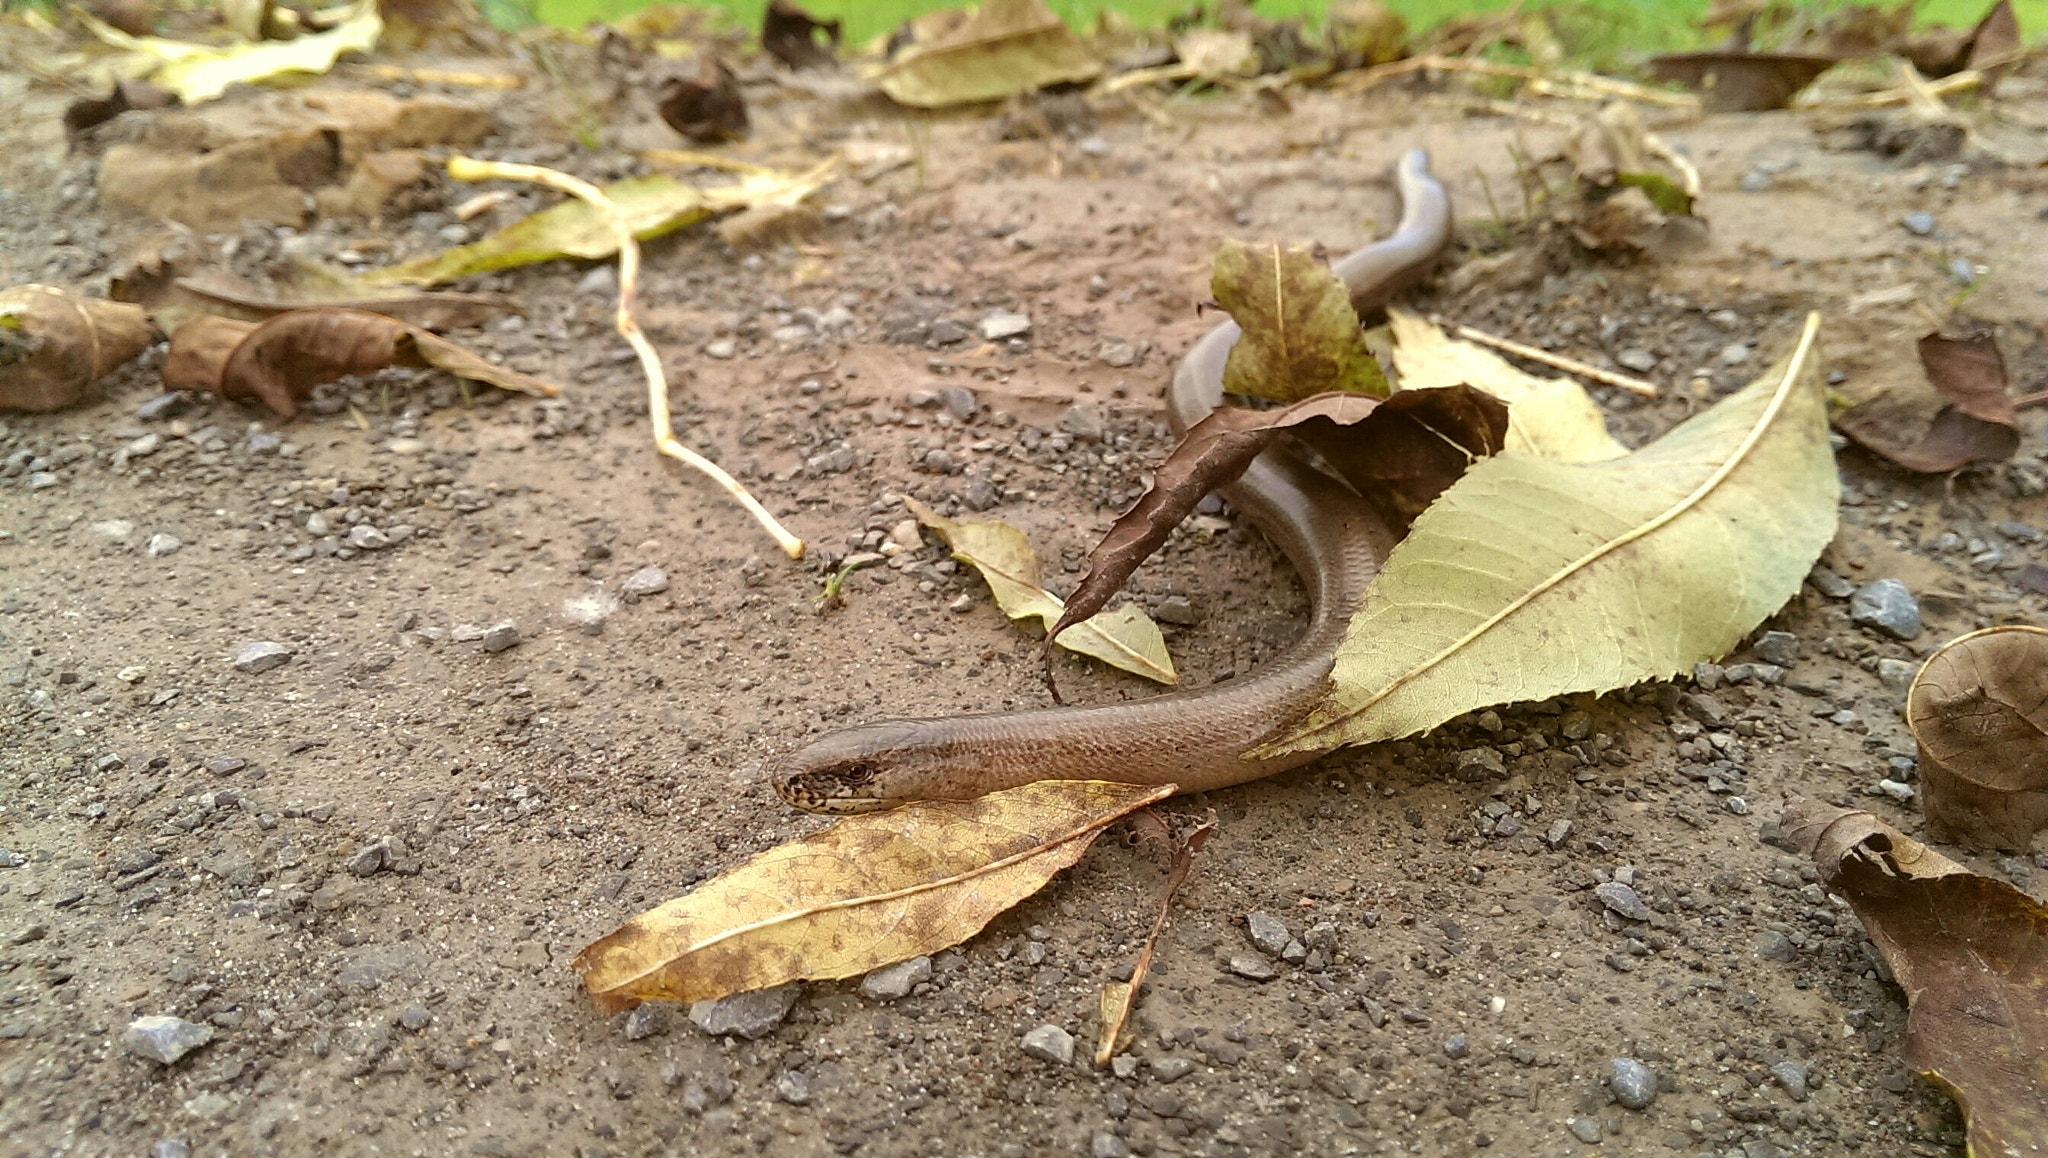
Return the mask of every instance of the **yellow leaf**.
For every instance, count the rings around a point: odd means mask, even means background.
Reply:
[[[156,37],[136,37],[123,33],[85,14],[78,14],[87,27],[103,40],[157,66],[150,78],[161,87],[177,94],[188,105],[215,99],[233,83],[250,83],[293,72],[326,73],[344,52],[371,50],[384,29],[376,0],[360,0],[344,9],[341,20],[325,31],[287,41],[244,42],[218,47]]]
[[[975,14],[940,37],[899,51],[874,79],[881,89],[898,103],[919,107],[941,107],[1000,99],[1057,84],[1090,81],[1102,72],[1102,64],[1074,32],[1040,0],[987,0]]]
[[[1492,351],[1472,343],[1456,340],[1422,317],[1394,306],[1387,309],[1395,344],[1392,352],[1401,390],[1469,385],[1509,404],[1509,429],[1505,449],[1570,462],[1589,462],[1622,457],[1628,450],[1609,434],[1600,407],[1578,382],[1529,375]]]
[[[1479,462],[1418,518],[1368,591],[1340,647],[1325,700],[1290,734],[1248,754],[1257,759],[1419,734],[1471,709],[1580,691],[1599,692],[1681,673],[1726,652],[1792,596],[1835,530],[1840,486],[1828,438],[1814,314],[1794,351],[1761,378],[1631,455],[1601,462],[1569,463],[1507,451]]]
[[[573,963],[599,1011],[612,1012],[649,1000],[693,1002],[797,980],[843,978],[965,941],[995,916],[1041,888],[1056,873],[1074,863],[1109,824],[1176,791],[1175,786],[1139,786],[1090,781],[1042,781],[965,801],[936,801],[847,818],[807,838],[769,850],[684,896],[640,915],[580,952]]]
[[[952,550],[954,559],[973,565],[988,584],[999,607],[1013,620],[1037,618],[1048,631],[1059,620],[1065,604],[1041,585],[1041,561],[1022,532],[1000,521],[957,521],[941,515],[919,501],[906,497],[905,502],[921,523],[939,535]],[[1177,685],[1177,676],[1159,627],[1134,604],[1126,603],[1066,628],[1056,639],[1057,645],[1163,684]]]

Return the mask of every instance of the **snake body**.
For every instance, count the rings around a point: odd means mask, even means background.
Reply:
[[[1243,755],[1301,721],[1319,698],[1351,615],[1395,536],[1350,488],[1299,458],[1283,440],[1266,449],[1222,495],[1281,549],[1302,578],[1312,608],[1307,628],[1285,652],[1246,677],[1129,702],[874,723],[831,733],[787,757],[772,781],[778,796],[797,808],[830,814],[870,811],[917,799],[965,799],[1039,780],[1089,779],[1141,784],[1176,784],[1184,792],[1215,789],[1270,775],[1313,759],[1313,753],[1254,760]],[[1447,193],[1429,173],[1426,153],[1413,149],[1394,170],[1404,212],[1395,232],[1344,257],[1334,265],[1362,316],[1426,273],[1448,244],[1452,223]],[[1167,396],[1169,420],[1181,434],[1221,404],[1224,362],[1241,331],[1227,320],[1198,341],[1180,363]]]

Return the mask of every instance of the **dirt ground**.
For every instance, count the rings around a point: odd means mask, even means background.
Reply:
[[[1164,875],[1158,853],[1111,840],[892,999],[850,982],[805,985],[759,1038],[708,1035],[680,1008],[597,1017],[567,962],[622,920],[821,822],[783,807],[763,783],[777,756],[843,723],[1041,704],[1034,640],[1002,619],[978,580],[927,543],[852,575],[841,610],[816,612],[822,578],[850,551],[877,549],[906,515],[898,495],[1025,527],[1064,580],[1166,446],[1158,397],[1175,358],[1199,332],[1209,252],[1224,235],[1312,238],[1342,250],[1392,224],[1388,164],[1407,145],[1429,145],[1461,211],[1459,250],[1424,302],[1457,320],[1603,365],[1635,363],[1667,389],[1654,403],[1597,390],[1632,445],[1759,373],[1817,308],[1832,366],[1911,374],[1911,342],[1975,279],[1968,310],[1998,324],[2018,392],[2048,388],[2048,177],[1950,147],[1886,151],[1846,120],[1766,113],[1665,126],[1704,175],[1705,248],[1667,262],[1600,259],[1525,221],[1516,159],[1555,151],[1559,130],[1500,116],[1442,89],[1302,96],[1287,113],[1228,95],[1008,141],[988,114],[911,118],[877,103],[755,86],[755,159],[800,161],[849,142],[908,147],[911,163],[842,175],[812,236],[742,257],[700,228],[649,247],[644,322],[672,368],[682,436],[734,470],[814,548],[791,564],[717,491],[652,452],[638,370],[610,328],[610,274],[564,262],[475,279],[527,307],[475,340],[498,358],[569,387],[557,403],[485,391],[470,405],[449,379],[409,373],[329,388],[290,426],[245,405],[159,396],[160,346],[75,410],[0,422],[0,1154],[204,1155],[1075,1154],[1960,1155],[1960,1114],[1899,1058],[1906,1009],[1852,915],[1769,837],[1792,798],[1853,802],[1916,834],[1918,811],[1874,785],[1913,781],[1899,673],[1956,632],[2044,615],[2014,575],[2039,555],[2047,472],[2038,411],[2012,464],[1923,480],[1845,450],[1842,530],[1823,563],[1851,583],[1896,576],[1917,595],[1928,630],[1902,643],[1855,624],[1824,574],[1766,627],[1793,635],[1682,683],[1502,710],[1179,806],[1220,815],[1160,946],[1127,1064],[1090,1069],[1099,986],[1127,972]],[[162,227],[100,204],[92,153],[66,154],[56,94],[0,75],[0,280],[94,289]],[[1284,560],[1227,512],[1177,536],[1127,593],[1148,606],[1185,601],[1167,634],[1188,685],[1246,675],[1292,637],[1304,604]],[[192,240],[243,274],[274,273],[291,254],[404,256],[508,220],[537,193],[465,227],[449,211],[477,191],[436,177],[385,222],[246,227]],[[508,96],[449,90],[492,111],[497,133],[471,150],[608,177],[632,170],[628,147],[674,142],[638,110],[603,125],[596,151],[572,141],[540,83]],[[134,1055],[122,1034],[146,1014],[208,1025],[212,1040],[170,1067]],[[1150,685],[1062,658],[1069,700],[1151,695]],[[1266,958],[1246,937],[1248,912],[1275,915],[1313,959]],[[1657,1093],[1644,1109],[1618,1104],[1615,1058],[1647,1066]],[[1968,859],[2040,896],[2044,859]],[[1079,1039],[1069,1066],[1022,1048],[1047,1024]],[[979,323],[995,308],[1031,318],[1022,338],[984,342]],[[254,674],[233,664],[252,641],[283,644],[290,661]],[[619,600],[627,579],[651,566],[667,589]],[[1600,883],[1629,885],[1642,909],[1603,906]],[[520,642],[487,652],[478,631],[508,621]],[[2006,98],[2039,117],[2039,81]]]

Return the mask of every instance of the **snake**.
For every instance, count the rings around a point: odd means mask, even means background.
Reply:
[[[1287,649],[1245,675],[1190,689],[1120,702],[877,722],[833,731],[782,759],[770,778],[776,794],[793,808],[828,814],[866,813],[918,800],[965,800],[1043,780],[1092,780],[1206,791],[1259,779],[1306,763],[1321,754],[1312,750],[1255,757],[1247,753],[1290,732],[1320,702],[1350,618],[1396,537],[1383,519],[1343,482],[1314,465],[1282,438],[1261,451],[1238,480],[1219,490],[1233,508],[1277,545],[1301,578],[1310,606],[1307,626]],[[1393,169],[1403,211],[1395,231],[1333,263],[1360,317],[1368,316],[1427,273],[1449,244],[1453,222],[1447,192],[1431,173],[1425,150],[1405,152]],[[1165,398],[1169,423],[1178,437],[1222,403],[1224,365],[1241,332],[1235,321],[1224,321],[1198,340],[1179,363]]]

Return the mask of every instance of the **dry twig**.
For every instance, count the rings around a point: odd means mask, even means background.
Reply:
[[[1581,361],[1550,352],[1451,321],[1439,315],[1432,315],[1430,321],[1460,338],[1579,376],[1613,386],[1647,398],[1657,398],[1660,393],[1659,387],[1649,381],[1597,367]]]
[[[598,188],[570,175],[541,166],[485,161],[458,155],[449,159],[447,169],[453,179],[468,181],[495,179],[515,180],[547,185],[588,203],[607,221],[617,238],[619,255],[619,297],[615,321],[618,332],[635,350],[648,381],[650,415],[656,444],[662,453],[688,464],[714,480],[755,518],[792,560],[803,557],[804,543],[785,529],[743,486],[716,464],[687,448],[674,437],[666,379],[659,356],[637,324],[634,309],[640,259],[638,243],[619,209]]]

